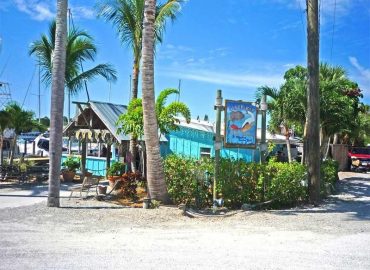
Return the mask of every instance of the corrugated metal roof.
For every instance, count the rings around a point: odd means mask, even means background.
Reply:
[[[184,127],[198,130],[208,132],[214,133],[214,128],[213,124],[206,121],[197,120],[195,119],[191,119],[190,123],[187,123],[185,119],[180,117],[178,117],[179,123],[178,121],[177,125]]]
[[[120,115],[127,112],[127,106],[118,104],[114,104],[110,103],[94,101],[89,101],[91,108],[106,126],[109,131],[113,134],[118,141],[126,141],[130,139],[130,136],[123,134],[117,134],[117,129],[116,123]]]

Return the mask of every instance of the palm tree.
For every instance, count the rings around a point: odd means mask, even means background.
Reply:
[[[66,57],[65,80],[65,86],[69,93],[73,95],[78,93],[83,87],[86,81],[89,81],[98,76],[102,76],[108,81],[116,81],[116,70],[109,64],[100,64],[88,70],[84,71],[82,67],[82,63],[89,60],[94,61],[97,53],[97,49],[91,36],[87,32],[74,29],[68,33],[66,44]],[[33,42],[29,50],[29,55],[36,55],[42,70],[42,80],[46,85],[50,85],[52,78],[52,73],[53,63],[52,58],[55,51],[56,29],[56,22],[52,21],[49,27],[49,35],[42,35],[40,40]],[[89,102],[89,95],[87,91],[87,98]]]
[[[177,130],[178,126],[175,124],[180,121],[176,118],[179,114],[185,118],[188,123],[190,122],[191,118],[191,114],[189,109],[187,105],[182,102],[177,102],[179,101],[172,102],[166,106],[166,102],[168,98],[171,94],[178,94],[179,90],[173,88],[169,88],[163,90],[156,99],[155,110],[158,123],[158,127],[161,134],[168,134],[172,130]],[[136,139],[144,135],[143,125],[143,114],[142,99],[138,98],[131,101],[128,106],[127,113],[121,115],[116,124],[121,126],[118,130],[120,133],[129,134]]]
[[[10,117],[9,113],[5,110],[1,110],[0,113],[0,166],[4,165],[3,164],[3,148],[4,134],[4,130],[9,127],[10,123]]]
[[[57,0],[57,11],[55,35],[55,45],[51,46],[53,53],[53,58],[49,60],[52,64],[52,81],[51,102],[50,125],[50,149],[49,172],[49,179],[48,198],[47,205],[50,207],[59,207],[60,203],[59,197],[60,193],[60,168],[62,152],[63,113],[64,95],[65,79],[66,75],[67,27],[67,16],[68,0]]]
[[[98,10],[99,16],[103,17],[106,21],[111,22],[117,30],[117,33],[122,43],[131,47],[133,52],[133,60],[132,77],[131,100],[132,100],[138,97],[138,88],[140,68],[140,64],[142,53],[142,42],[144,13],[144,0],[105,0],[99,5]],[[168,0],[163,4],[157,5],[155,11],[155,42],[162,42],[167,20],[170,19],[174,21],[181,8],[180,3],[184,0]],[[130,141],[130,152],[132,156],[132,161],[136,160],[136,151],[135,147],[136,143],[133,137]],[[136,166],[134,161],[131,165],[133,171],[136,171]]]
[[[33,119],[35,114],[31,111],[23,110],[21,106],[15,102],[12,102],[7,105],[5,109],[6,112],[9,117],[8,122],[8,127],[13,129],[15,134],[13,140],[11,149],[11,153],[9,163],[12,166],[13,162],[17,138],[22,132],[26,132],[30,131],[35,128],[42,129],[41,125]]]
[[[289,133],[290,127],[289,118],[287,114],[288,112],[288,107],[290,103],[286,98],[286,94],[283,87],[278,90],[274,88],[271,88],[267,86],[263,86],[258,89],[259,95],[265,95],[272,99],[268,107],[271,113],[270,125],[269,126],[270,130],[274,132],[280,132],[282,127],[283,127],[285,138],[286,136],[286,142],[288,158],[288,162],[292,162],[290,140],[290,131]]]
[[[167,203],[169,199],[164,177],[164,173],[162,159],[160,155],[160,151],[158,135],[158,126],[157,119],[155,115],[154,75],[154,53],[156,1],[154,0],[145,0],[144,21],[142,53],[142,84],[144,131],[147,155],[147,179],[149,195],[152,199],[158,200]]]
[[[107,22],[111,22],[116,29],[119,37],[122,43],[130,46],[133,52],[132,84],[131,95],[131,99],[134,99],[138,97],[138,87],[140,68],[140,64],[142,53],[142,39],[144,15],[144,0],[105,0],[99,5],[98,9],[99,16],[103,17]],[[180,4],[184,0],[168,0],[164,4],[156,5],[155,30],[155,42],[162,42],[167,20],[170,19],[174,21],[181,8]]]

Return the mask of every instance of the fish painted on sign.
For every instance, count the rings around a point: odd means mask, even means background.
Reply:
[[[230,120],[232,121],[236,121],[241,120],[246,116],[240,111],[232,111],[230,114]]]

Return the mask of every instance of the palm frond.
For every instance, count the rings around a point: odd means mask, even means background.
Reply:
[[[155,28],[155,36],[157,41],[161,43],[163,38],[163,34],[166,28],[166,22],[169,18],[172,22],[176,19],[177,14],[181,11],[181,4],[184,0],[166,0],[168,1],[163,4],[157,5],[156,9]]]
[[[179,90],[174,88],[168,88],[161,91],[156,100],[156,111],[158,115],[160,115],[168,98],[171,94],[178,94],[179,92]]]
[[[89,81],[93,79],[98,76],[102,76],[103,77],[108,81],[115,81],[117,80],[116,71],[110,64],[100,64],[95,67],[79,74],[69,81],[66,82],[67,87],[71,94],[76,94],[83,86],[84,81]]]

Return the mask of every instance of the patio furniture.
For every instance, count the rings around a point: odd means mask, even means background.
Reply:
[[[90,188],[94,188],[95,187],[96,194],[98,195],[97,187],[98,187],[101,176],[94,176],[90,173],[88,173],[84,178],[82,184],[74,186],[69,188],[69,191],[71,191],[69,198],[69,200],[71,199],[73,192],[80,192],[80,198],[82,198],[82,192],[86,191],[86,197],[87,199]]]

